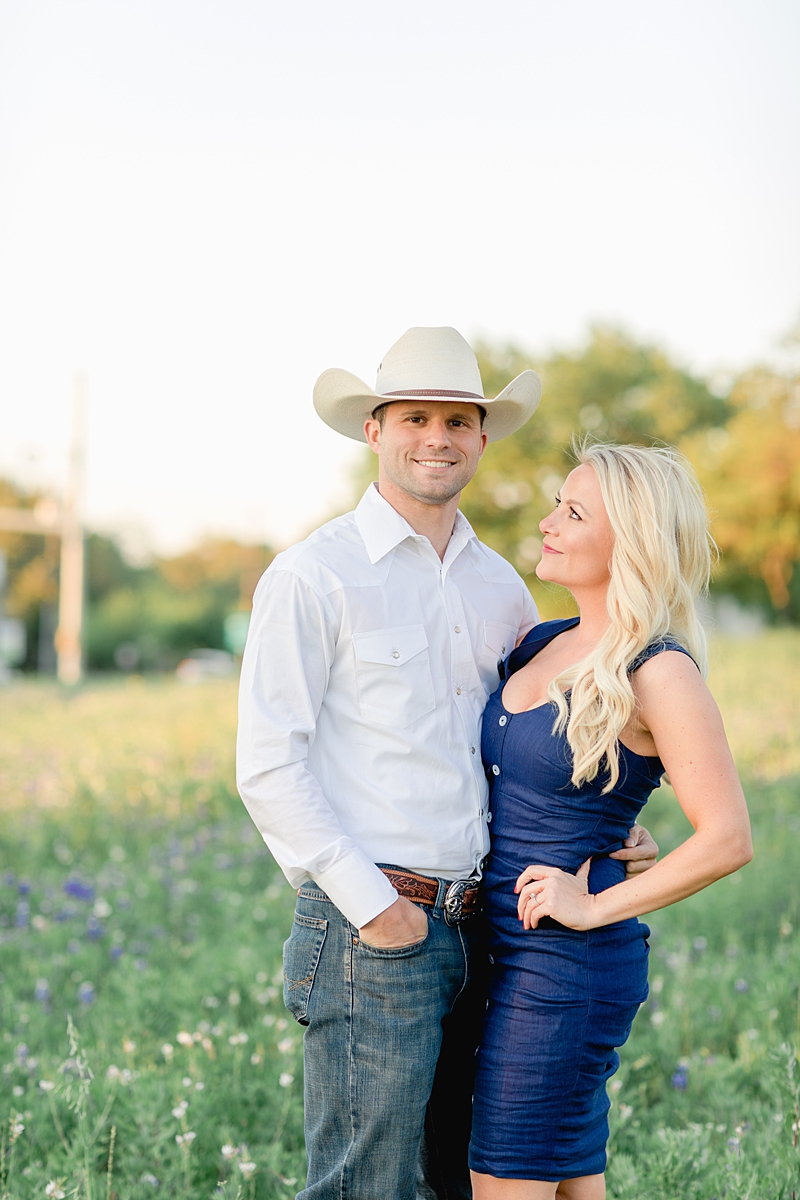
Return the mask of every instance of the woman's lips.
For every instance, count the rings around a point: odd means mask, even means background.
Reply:
[[[543,546],[543,553],[557,554],[561,554],[561,552],[544,543]]]

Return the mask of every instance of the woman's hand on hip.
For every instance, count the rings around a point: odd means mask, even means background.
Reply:
[[[588,877],[591,860],[587,860],[574,876],[558,868],[531,864],[519,877],[514,889],[518,896],[518,915],[525,929],[535,929],[541,917],[548,916],[573,929],[584,930],[594,927],[595,897],[588,894]]]

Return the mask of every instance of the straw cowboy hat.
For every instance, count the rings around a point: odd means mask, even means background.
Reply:
[[[484,427],[490,441],[496,441],[513,433],[525,423],[537,408],[541,393],[541,380],[534,370],[524,370],[493,399],[485,397],[477,360],[470,346],[453,327],[430,328],[416,327],[408,330],[385,354],[379,366],[374,390],[353,374],[340,368],[327,369],[316,381],[313,396],[315,409],[324,422],[341,434],[365,442],[363,424],[380,405],[398,400],[451,401],[463,399],[481,406],[486,412]]]

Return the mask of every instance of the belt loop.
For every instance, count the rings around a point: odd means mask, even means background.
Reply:
[[[437,918],[441,920],[444,910],[444,903],[447,891],[451,881],[439,878],[438,881],[438,890],[433,911]]]

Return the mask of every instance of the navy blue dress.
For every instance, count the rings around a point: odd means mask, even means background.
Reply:
[[[591,856],[589,890],[593,895],[625,879],[625,864],[607,856],[620,848],[664,770],[659,758],[641,756],[620,745],[620,779],[611,793],[601,794],[607,775],[575,789],[571,781],[571,752],[565,735],[552,735],[556,709],[550,702],[514,715],[502,705],[503,684],[488,701],[483,723],[482,752],[491,786],[490,799],[492,847],[485,875],[485,895],[494,965],[478,1063],[470,1154],[471,1169],[498,1177],[556,1181],[604,1172],[608,1132],[606,1083],[620,1063],[616,1049],[627,1040],[636,1011],[647,996],[648,927],[633,918],[588,931],[572,931],[549,917],[542,918],[537,929],[526,931],[517,917],[516,878],[531,863],[555,866],[573,874]],[[579,622],[574,619],[545,622],[532,630],[506,661],[506,676],[522,668],[550,641]],[[630,672],[662,650],[687,651],[670,637],[645,649],[630,666]]]

